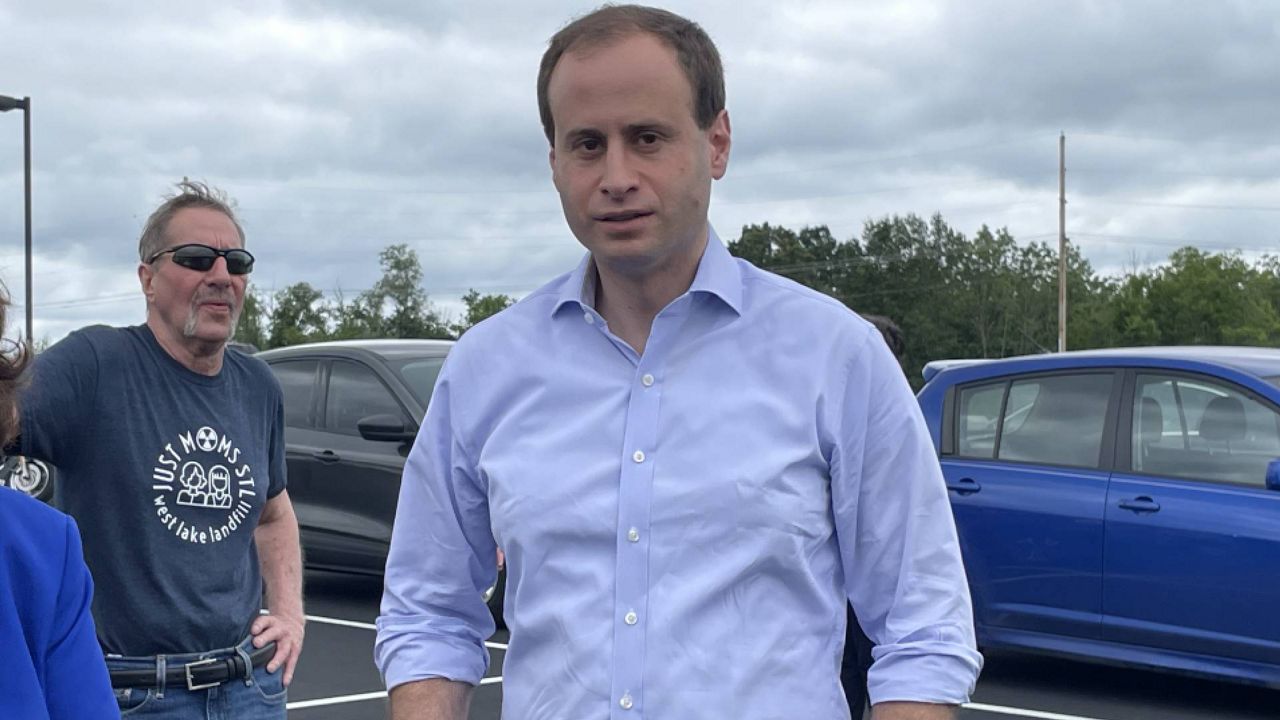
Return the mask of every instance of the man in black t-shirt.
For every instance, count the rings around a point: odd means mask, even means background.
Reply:
[[[120,328],[96,326],[77,331],[38,356],[21,415],[20,453],[52,462],[60,469],[56,500],[81,526],[87,563],[98,587],[93,604],[94,618],[121,712],[147,706],[148,717],[252,720],[285,718],[285,699],[304,636],[298,525],[285,486],[282,394],[267,365],[249,355],[224,352],[238,319],[253,258],[244,248],[244,235],[225,196],[201,183],[186,182],[149,217],[140,239],[138,274],[147,305],[146,324]],[[269,613],[260,615],[264,582]]]

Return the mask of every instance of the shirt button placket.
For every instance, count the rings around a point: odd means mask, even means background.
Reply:
[[[614,631],[615,651],[613,670],[613,687],[618,704],[613,718],[642,716],[641,703],[644,691],[642,682],[645,662],[645,633],[641,624],[641,613],[646,610],[648,587],[648,542],[641,542],[643,529],[647,533],[655,460],[653,453],[657,440],[658,407],[660,396],[656,373],[651,370],[637,368],[631,380],[632,388],[628,404],[624,448],[630,447],[630,463],[624,460],[619,498],[618,573],[615,613],[618,621]],[[648,355],[641,362],[647,365],[654,362],[654,355]]]

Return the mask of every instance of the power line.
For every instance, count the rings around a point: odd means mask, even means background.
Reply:
[[[1186,171],[1148,169],[1144,168],[1141,172],[1145,175],[1163,175],[1197,177],[1225,179],[1259,179],[1280,180],[1280,176],[1276,173],[1239,173],[1229,174]],[[1113,175],[1125,171],[1125,168],[1073,167],[1069,170],[1074,174],[1100,174]]]
[[[1192,140],[1152,136],[1130,135],[1090,132],[1073,132],[1072,137],[1087,137],[1120,140],[1128,142],[1136,141],[1183,145],[1217,145],[1243,148],[1255,153],[1261,145],[1256,141],[1238,140],[1227,140],[1216,138],[1204,143],[1197,143]]]
[[[1108,200],[1090,197],[1082,202],[1109,205],[1123,205],[1208,210],[1248,211],[1261,212],[1280,212],[1280,206],[1257,206],[1175,203],[1141,200]]]

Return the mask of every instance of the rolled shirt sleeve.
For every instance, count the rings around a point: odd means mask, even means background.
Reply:
[[[938,458],[919,407],[900,368],[874,329],[868,325],[863,352],[853,353],[841,408],[833,423],[839,429],[832,461],[832,496],[848,596],[867,635],[876,643],[867,684],[871,702],[901,701],[958,704],[968,701],[984,661],[976,649],[971,601],[954,522]]]
[[[477,477],[469,454],[456,429],[458,407],[453,400],[458,367],[464,363],[465,348],[455,345],[436,386],[427,415],[405,465],[387,565],[375,647],[375,661],[389,690],[400,684],[430,678],[443,678],[477,685],[487,671],[490,659],[484,643],[496,626],[481,595],[496,579],[496,546],[492,536],[486,494]]]

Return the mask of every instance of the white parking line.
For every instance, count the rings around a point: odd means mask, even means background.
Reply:
[[[376,692],[366,693],[361,694],[318,699],[294,702],[288,702],[286,706],[287,710],[301,709],[347,703],[364,701],[383,698],[387,695],[386,691],[380,691]]]
[[[287,703],[286,710],[306,709],[310,708],[380,699],[387,696],[386,690],[368,693],[300,701]],[[480,685],[487,685],[501,683],[503,677],[498,676],[481,678]]]
[[[305,618],[309,621],[318,622],[320,623],[371,630],[377,630],[376,625],[369,623],[360,622],[314,615],[306,615]]]
[[[315,615],[306,615],[305,618],[309,621],[325,624],[371,630],[377,629],[375,624],[361,622]],[[506,644],[494,642],[485,642],[486,647],[505,651],[509,648]]]
[[[967,703],[961,706],[968,709],[985,712],[1046,720],[1099,720],[1101,719],[1082,716],[1070,715],[1023,709],[977,703]]]

